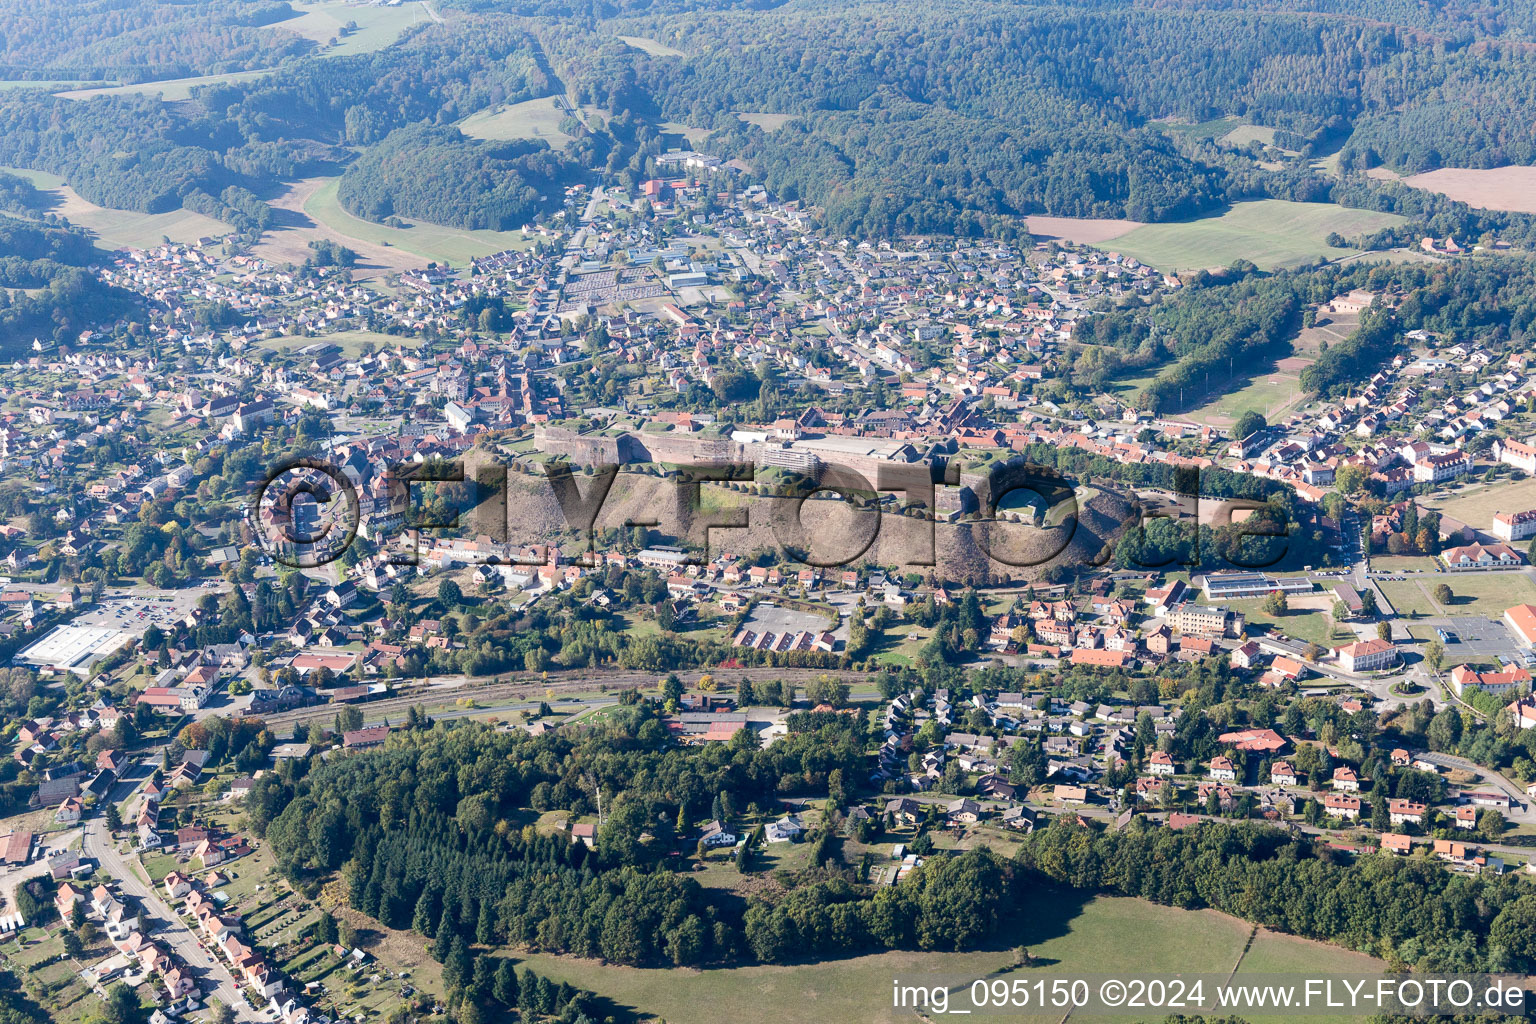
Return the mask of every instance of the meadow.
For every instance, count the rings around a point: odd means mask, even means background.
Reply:
[[[331,180],[318,187],[303,205],[304,212],[340,235],[370,243],[398,248],[425,259],[463,266],[473,258],[508,249],[525,248],[531,245],[520,233],[462,229],[400,218],[408,227],[392,227],[355,217],[342,208],[337,197],[337,181]]]
[[[559,125],[566,115],[556,104],[556,98],[547,96],[514,104],[506,104],[470,115],[459,122],[458,126],[464,134],[476,138],[491,140],[541,139],[545,141],[554,149],[562,149],[573,137],[560,130]]]
[[[995,949],[963,953],[893,951],[789,966],[749,966],[710,970],[629,968],[545,954],[530,955],[523,961],[538,973],[595,991],[620,1007],[672,1021],[761,1019],[763,1006],[773,1006],[773,1018],[781,1024],[820,1024],[834,1019],[889,1024],[916,1020],[912,1009],[892,1006],[892,981],[929,984],[1002,974],[1010,981],[1094,976],[1229,972],[1238,967],[1253,926],[1217,912],[1180,910],[1131,899],[1046,891],[1038,894]],[[1263,943],[1255,941],[1258,969],[1329,973],[1370,968],[1376,961],[1333,947],[1285,936],[1262,933]],[[988,1019],[1012,1022],[1061,1021],[1059,1010],[1050,1014],[988,1014]],[[1074,1012],[1072,1020],[1144,1020],[1143,1013],[1101,1017]],[[1015,969],[1017,946],[1025,946],[1037,966]]]
[[[1229,427],[1245,412],[1250,410],[1262,413],[1271,424],[1282,420],[1304,397],[1297,374],[1281,372],[1278,367],[1272,367],[1269,371],[1251,378],[1244,386],[1213,398],[1201,406],[1182,414],[1196,422]]]
[[[328,57],[343,56],[374,52],[393,44],[409,26],[433,20],[422,2],[406,2],[395,6],[365,5],[328,0],[328,2],[294,5],[300,16],[266,26],[271,29],[288,31],[312,40],[324,48],[319,55]],[[349,22],[357,26],[350,32],[343,32]]]
[[[1421,505],[1438,510],[1479,530],[1486,530],[1490,527],[1494,513],[1501,511],[1512,512],[1536,508],[1536,478],[1513,480],[1505,478],[1489,484],[1475,484],[1457,492],[1442,494],[1433,494],[1421,499]]]
[[[679,57],[688,56],[685,52],[666,45],[654,39],[636,36],[618,36],[623,42],[652,56],[667,57]]]
[[[1114,249],[1166,272],[1226,266],[1239,259],[1248,259],[1264,270],[1292,266],[1320,257],[1335,258],[1355,252],[1350,249],[1329,247],[1324,240],[1331,231],[1350,237],[1406,222],[1394,215],[1345,208],[1333,204],[1262,200],[1235,204],[1219,214],[1188,221],[1143,225],[1116,239]]]
[[[53,204],[48,211],[68,218],[70,222],[93,232],[102,246],[107,249],[152,247],[168,238],[174,242],[194,242],[201,237],[221,237],[230,233],[230,226],[204,215],[185,210],[151,214],[106,208],[87,201],[56,175],[20,168],[0,168],[5,171],[29,179],[37,189],[52,194]]]
[[[254,70],[115,86],[72,89],[56,93],[60,98],[85,99],[105,95],[158,95],[163,100],[169,102],[189,99],[193,88],[204,85],[250,81],[272,73],[272,69]]]

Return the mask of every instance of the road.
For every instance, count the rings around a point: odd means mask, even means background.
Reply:
[[[100,867],[113,877],[121,891],[136,898],[143,911],[145,933],[168,948],[172,953],[190,968],[205,996],[216,998],[233,1009],[237,1020],[256,1022],[262,1019],[248,1007],[228,969],[177,916],[154,888],[142,880],[122,854],[106,828],[104,816],[96,814],[84,824],[83,854],[96,860]],[[109,797],[115,802],[125,801],[138,786],[138,779],[116,783]],[[215,987],[210,993],[208,986],[210,979]]]

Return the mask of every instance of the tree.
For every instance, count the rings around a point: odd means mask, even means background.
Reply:
[[[233,1024],[236,1017],[232,1008],[217,1000],[210,1000],[208,1006],[208,1024]]]
[[[1391,624],[1385,621],[1381,621],[1377,623],[1376,633],[1379,639],[1387,641],[1391,640]]]
[[[143,1018],[143,1008],[135,991],[122,982],[118,982],[109,988],[104,999],[102,1017],[110,1024],[138,1024]]]
[[[1239,439],[1243,439],[1258,431],[1266,429],[1267,423],[1265,416],[1255,410],[1247,410],[1239,418],[1234,427],[1232,437]]]
[[[72,959],[78,960],[84,953],[84,945],[78,934],[71,930],[64,930],[62,934],[62,945],[64,953]]]
[[[1451,588],[1445,583],[1439,583],[1434,588],[1433,595],[1437,603],[1444,605],[1451,605],[1454,596]]]
[[[1444,645],[1437,639],[1427,643],[1424,649],[1424,659],[1437,674],[1441,670],[1445,655]]]
[[[1268,614],[1278,617],[1284,616],[1288,611],[1288,599],[1283,591],[1274,591],[1267,596],[1263,604],[1263,610]]]
[[[452,609],[461,604],[463,599],[462,593],[457,583],[450,579],[444,579],[439,585],[437,593],[438,600],[445,609]]]
[[[1478,820],[1478,831],[1487,842],[1497,842],[1503,835],[1506,825],[1505,819],[1501,812],[1493,809],[1488,809],[1483,811]]]
[[[357,940],[355,928],[348,922],[340,919],[337,923],[337,940],[338,944],[348,949],[355,948]]]
[[[1355,464],[1346,464],[1339,467],[1335,476],[1335,482],[1337,489],[1348,495],[1356,494],[1363,490],[1369,476],[1364,468]]]
[[[1489,933],[1489,943],[1503,950],[1516,970],[1529,971],[1536,967],[1536,896],[1527,895],[1519,898],[1505,906],[1493,920]]]

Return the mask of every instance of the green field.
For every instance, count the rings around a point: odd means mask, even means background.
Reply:
[[[766,132],[772,133],[789,121],[794,119],[796,115],[792,114],[755,112],[740,112],[736,115],[741,121],[760,127]]]
[[[476,138],[493,140],[542,139],[554,149],[561,149],[573,138],[560,130],[559,125],[566,116],[554,97],[543,97],[515,104],[509,104],[478,112],[462,120],[458,126],[463,133]]]
[[[462,229],[406,220],[410,227],[396,228],[358,218],[344,210],[337,199],[337,181],[331,181],[319,188],[303,205],[305,213],[342,235],[377,244],[390,245],[423,258],[462,266],[474,258],[507,249],[529,248],[532,244],[519,233]]]
[[[257,343],[258,347],[278,351],[289,351],[316,344],[334,344],[340,346],[345,356],[354,358],[362,354],[363,345],[371,342],[376,349],[395,346],[402,341],[401,337],[378,332],[364,331],[343,331],[316,337],[288,336],[263,340]]]
[[[104,208],[88,202],[67,187],[62,178],[46,172],[7,167],[0,170],[25,178],[40,190],[53,193],[54,206],[48,211],[67,217],[71,223],[94,233],[104,248],[143,248],[159,245],[166,237],[175,242],[193,242],[202,237],[221,237],[232,232],[230,226],[206,216],[185,209],[153,214]]]
[[[1451,495],[1432,495],[1420,500],[1423,506],[1436,509],[1479,530],[1487,530],[1491,525],[1493,514],[1500,511],[1513,512],[1536,508],[1536,477],[1518,481],[1503,478],[1491,484],[1477,484]]]
[[[1262,413],[1271,424],[1280,420],[1303,398],[1298,376],[1271,370],[1256,376],[1241,388],[1213,399],[1198,408],[1192,409],[1183,415],[1199,423],[1214,422],[1233,423],[1246,411],[1251,410]]]
[[[374,52],[393,44],[410,25],[432,21],[421,2],[402,3],[397,6],[363,5],[328,0],[327,2],[293,5],[301,16],[267,26],[272,29],[289,31],[314,41],[324,48],[320,55],[328,57],[343,56]],[[343,27],[350,22],[356,24],[355,30],[344,36]],[[330,46],[331,40],[337,40],[336,46]]]
[[[1400,582],[1378,582],[1379,586],[1399,616],[1411,617],[1416,616],[1432,616],[1440,614],[1429,597],[1414,578]],[[1440,577],[1429,577],[1430,586],[1439,581]]]
[[[1525,573],[1515,571],[1438,574],[1425,580],[1426,584],[1432,591],[1435,585],[1444,582],[1452,589],[1453,599],[1446,612],[1451,616],[1466,615],[1487,616],[1498,620],[1506,608],[1523,603],[1536,603],[1536,586]]]
[[[1239,259],[1248,259],[1264,269],[1291,266],[1319,257],[1340,257],[1355,250],[1328,247],[1323,240],[1334,230],[1348,237],[1406,223],[1403,217],[1318,203],[1298,203],[1281,200],[1263,200],[1233,204],[1221,214],[1183,222],[1144,225],[1114,240],[1112,248],[1167,272],[1226,266]]]
[[[1222,973],[1237,967],[1252,926],[1216,912],[1179,910],[1132,899],[1100,897],[1081,902],[1072,894],[1041,893],[1017,922],[1016,929],[998,949],[966,953],[890,952],[790,966],[754,966],[699,971],[628,968],[542,954],[528,956],[525,963],[537,973],[593,991],[630,1010],[671,1021],[762,1020],[762,1007],[773,1006],[772,1018],[780,1024],[822,1024],[829,1021],[857,1021],[863,1024],[902,1024],[923,1018],[892,1006],[892,979],[911,983],[983,977],[1009,969],[1013,962],[1012,945],[1024,945],[1039,966],[1011,971],[1006,978],[1027,981],[1097,975],[1171,973]],[[1375,961],[1336,948],[1280,935],[1266,935],[1254,946],[1260,970],[1310,971],[1320,974],[1359,969]],[[1059,1022],[1063,1016],[1059,1010],[1052,1014],[988,1014],[988,1020]],[[1144,1013],[1097,1019],[1074,1011],[1072,1019],[1148,1020]]]
[[[1243,615],[1253,634],[1255,626],[1272,627],[1303,642],[1312,642],[1328,648],[1334,642],[1335,630],[1330,616],[1322,610],[1292,608],[1284,616],[1276,617],[1263,611],[1263,599],[1226,601],[1227,606]],[[1341,639],[1354,640],[1353,633],[1341,630],[1337,632]]]
[[[249,81],[272,73],[273,68],[141,83],[120,86],[74,89],[56,93],[60,97],[72,99],[85,99],[102,95],[125,95],[130,94],[153,95],[158,94],[164,101],[177,101],[189,99],[193,88],[203,85]]]
[[[619,36],[618,38],[633,48],[638,49],[652,56],[669,57],[679,57],[688,56],[684,52],[668,46],[648,37],[630,36]]]

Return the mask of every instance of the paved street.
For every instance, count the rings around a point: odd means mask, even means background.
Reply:
[[[84,828],[83,855],[96,859],[102,870],[114,876],[121,891],[138,899],[143,912],[145,933],[168,947],[173,954],[190,967],[205,995],[216,999],[233,1008],[238,1020],[257,1021],[262,1019],[247,1006],[227,968],[174,913],[158,892],[140,878],[126,857],[120,854],[105,825],[104,816],[98,815],[86,821]],[[136,779],[117,783],[109,797],[115,801],[126,800],[139,783]]]

